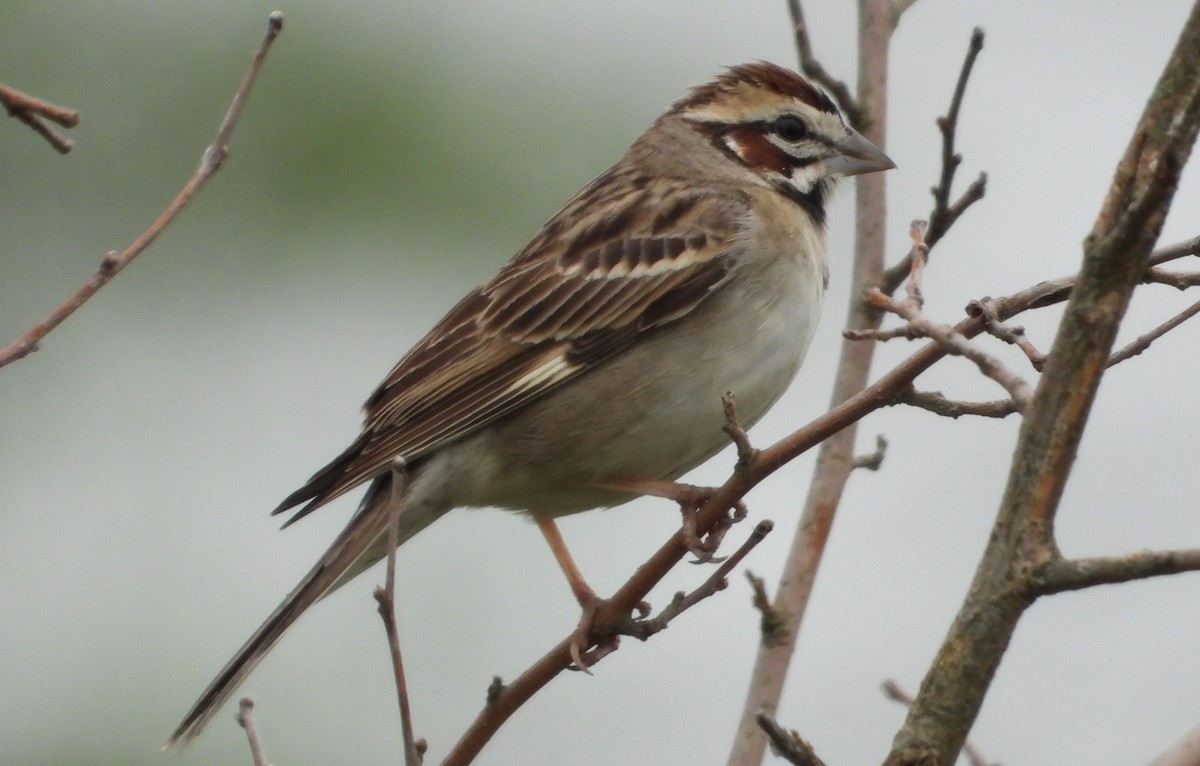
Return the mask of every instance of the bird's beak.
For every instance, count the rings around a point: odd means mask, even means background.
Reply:
[[[835,145],[838,154],[826,161],[826,165],[831,172],[846,176],[882,171],[895,168],[895,163],[875,145],[853,129],[849,129],[849,134]]]

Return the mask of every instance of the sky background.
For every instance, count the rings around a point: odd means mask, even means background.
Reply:
[[[0,123],[0,343],[18,336],[92,273],[105,250],[122,248],[155,217],[196,165],[274,8],[288,20],[233,140],[228,165],[158,243],[27,358],[0,373],[0,764],[248,764],[231,705],[184,754],[160,755],[158,747],[214,673],[318,556],[355,507],[348,497],[284,533],[266,512],[355,437],[359,406],[389,368],[463,293],[490,275],[581,185],[606,167],[666,105],[725,66],[758,58],[795,65],[785,2],[453,2],[6,2],[0,5],[0,81],[82,111],[75,153],[62,158],[16,122]],[[988,194],[938,247],[925,281],[928,314],[954,322],[968,301],[1072,273],[1115,166],[1189,8],[1188,2],[921,0],[905,17],[892,46],[888,152],[900,167],[888,175],[890,260],[906,252],[908,220],[927,216],[940,150],[934,119],[945,110],[973,26],[988,32],[960,121],[961,184],[988,170]],[[779,719],[808,738],[828,764],[880,762],[905,712],[877,691],[887,677],[914,691],[955,613],[985,542],[1007,472],[1018,421],[955,422],[896,407],[870,416],[860,428],[863,451],[883,432],[893,445],[881,471],[851,478],[802,633]],[[1200,719],[1199,578],[1191,575],[1065,595],[1039,602],[1022,621],[972,736],[989,758],[1013,764],[1144,763]],[[512,514],[456,511],[401,549],[399,612],[417,729],[436,763],[478,711],[492,675],[512,678],[573,628],[579,612],[536,528]],[[757,643],[757,617],[740,573],[729,587],[646,644],[629,640],[590,677],[566,673],[517,714],[482,754],[482,764],[723,763]],[[1197,545],[1197,343],[1200,327],[1185,326],[1105,378],[1059,518],[1059,543],[1069,557]],[[383,574],[374,569],[304,618],[242,688],[255,697],[268,755],[279,765],[396,762],[400,741],[384,638],[370,593]],[[847,301],[852,191],[847,184],[831,211],[832,289],[809,361],[786,397],[751,434],[759,446],[780,438],[825,410]],[[594,588],[609,593],[678,527],[675,507],[658,500],[563,520],[562,530]],[[747,562],[774,587],[811,473],[811,458],[800,458],[749,495],[753,518],[773,518],[777,530]],[[828,68],[853,82],[856,17],[849,2],[806,3],[815,50]],[[1139,289],[1120,341],[1129,340],[1195,300],[1161,285]],[[1000,392],[960,360],[945,361],[919,382],[960,398],[995,398]],[[1186,171],[1163,242],[1200,234],[1200,171]],[[708,574],[685,566],[651,597],[658,607]],[[1021,318],[1038,347],[1048,350],[1058,313],[1049,310]],[[689,478],[719,484],[734,462],[727,451]],[[879,351],[876,376],[912,350],[896,340]]]

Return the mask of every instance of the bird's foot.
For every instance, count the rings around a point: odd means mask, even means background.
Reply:
[[[718,563],[726,559],[715,555],[726,533],[731,525],[745,518],[747,510],[743,502],[739,501],[735,504],[731,513],[725,514],[715,527],[702,537],[697,531],[697,513],[718,492],[717,488],[680,484],[674,484],[675,489],[668,497],[679,504],[682,517],[681,533],[688,550],[696,557],[692,564]]]
[[[699,535],[696,519],[697,512],[717,493],[718,488],[698,486],[669,481],[645,480],[606,481],[602,486],[609,488],[669,499],[679,504],[683,520],[681,531],[686,548],[697,558],[693,563],[718,563],[725,559],[715,555],[724,536],[732,524],[746,517],[747,511],[745,504],[740,500],[736,502],[731,513],[727,514],[705,535]]]
[[[581,599],[582,611],[580,621],[571,635],[568,649],[573,663],[571,669],[581,671],[591,675],[590,667],[619,647],[619,635],[615,632],[604,632],[594,641],[599,626],[598,619],[609,602],[593,595],[585,604]],[[637,619],[645,618],[650,613],[650,605],[643,600],[636,605]]]

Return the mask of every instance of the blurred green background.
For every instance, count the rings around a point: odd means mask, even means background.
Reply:
[[[794,62],[784,2],[454,2],[0,2],[0,81],[82,112],[74,153],[62,158],[14,120],[0,124],[0,343],[18,336],[148,225],[194,169],[275,7],[288,19],[232,142],[230,161],[158,243],[27,358],[0,373],[0,765],[248,763],[231,708],[184,754],[159,754],[158,747],[206,682],[325,547],[355,505],[351,497],[281,535],[265,513],[356,435],[358,406],[395,361],[466,290],[492,273],[569,195],[613,160],[664,106],[726,65],[757,58]],[[1006,292],[1075,270],[1080,243],[1189,4],[1178,0],[1137,8],[1123,2],[920,2],[895,37],[889,151],[901,168],[889,176],[894,257],[905,252],[907,221],[927,214],[939,143],[933,119],[944,110],[972,26],[990,32],[962,124],[963,176],[991,170],[989,197],[940,248],[925,286],[931,312],[953,320],[969,298]],[[892,675],[914,690],[960,599],[990,525],[1017,423],[948,423],[899,409],[872,417],[865,431],[887,431],[894,447],[881,475],[855,477],[819,583],[781,719],[811,739],[828,762],[864,762],[882,755],[904,712],[878,696],[877,682]],[[1194,581],[1184,578],[1062,598],[1030,613],[978,726],[989,756],[1011,763],[1143,761],[1198,718]],[[578,612],[537,532],[512,515],[456,512],[406,546],[400,560],[400,611],[418,728],[436,762],[479,708],[493,673],[511,678],[573,627]],[[652,764],[723,761],[756,642],[756,617],[738,581],[645,647],[630,641],[591,678],[562,677],[519,714],[484,753],[481,763]],[[1194,467],[1196,334],[1186,327],[1106,382],[1059,529],[1072,555],[1196,544]],[[321,606],[285,639],[244,688],[256,696],[268,754],[279,765],[396,762],[400,748],[385,646],[369,593],[380,575],[370,574]],[[563,530],[597,590],[609,592],[677,526],[676,512],[660,502],[568,519]],[[832,211],[833,289],[820,335],[795,389],[752,436],[764,445],[824,410],[845,302],[851,192],[844,192]],[[751,508],[779,526],[749,566],[774,581],[811,467],[805,458],[751,496]],[[826,65],[852,79],[855,18],[847,3],[807,3],[816,46]],[[949,364],[922,382],[956,395],[990,398],[997,393],[964,365]],[[1159,287],[1136,301],[1126,336],[1163,319],[1188,300]],[[1197,235],[1198,173],[1189,169],[1165,239]],[[689,567],[654,596],[658,604],[707,574]],[[1054,315],[1026,321],[1039,347],[1049,347]],[[719,483],[732,463],[726,454],[692,478]],[[882,349],[881,367],[907,353],[894,343]]]

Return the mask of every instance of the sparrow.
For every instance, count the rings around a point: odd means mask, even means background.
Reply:
[[[362,484],[369,485],[357,511],[327,551],[212,681],[168,740],[168,745],[187,743],[196,736],[290,626],[313,604],[387,555],[390,524],[401,544],[455,507],[500,507],[525,513],[539,526],[585,612],[599,601],[573,562],[554,521],[560,516],[619,504],[643,493],[676,497],[675,479],[725,447],[723,393],[734,393],[741,422],[749,427],[783,394],[800,366],[813,336],[828,280],[825,240],[826,204],[838,178],[894,168],[892,160],[846,124],[830,97],[802,76],[768,62],[755,62],[730,68],[669,106],[618,160],[568,201],[493,278],[470,292],[400,360],[366,402],[362,433],[349,447],[282,502],[273,514],[296,509],[285,527]]]

